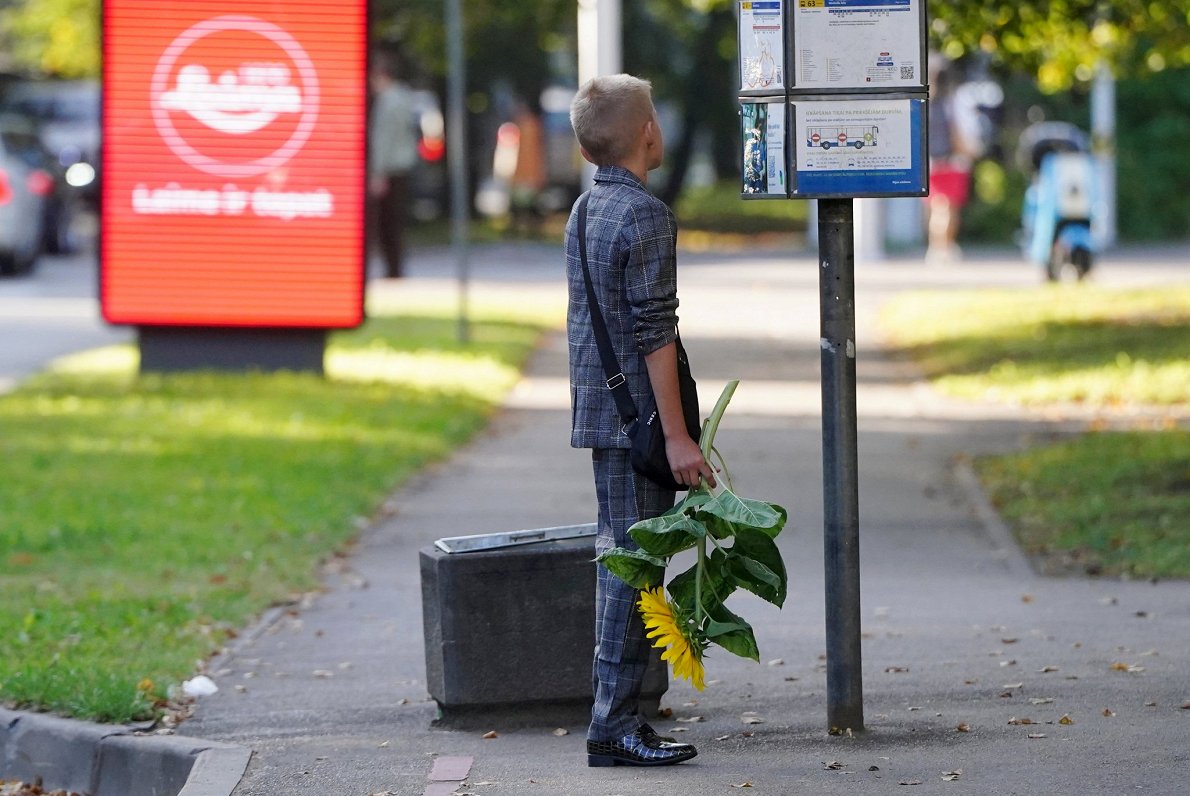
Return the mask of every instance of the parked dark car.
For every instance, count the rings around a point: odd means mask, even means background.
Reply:
[[[88,80],[72,81],[21,81],[7,87],[0,101],[0,112],[22,116],[33,121],[46,148],[57,163],[67,185],[91,201],[96,198],[101,132],[100,121],[101,103],[99,83]]]
[[[34,127],[26,120],[16,117],[0,116],[0,273],[11,274],[31,271],[42,250],[56,187],[54,176],[47,167],[48,156],[41,144]]]

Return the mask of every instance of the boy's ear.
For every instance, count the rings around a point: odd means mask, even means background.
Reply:
[[[580,145],[580,153],[585,160],[594,165],[597,165],[590,154],[586,149],[586,148]]]
[[[645,122],[643,128],[643,137],[647,148],[651,148],[655,144],[657,136],[657,126],[655,120],[651,118]]]

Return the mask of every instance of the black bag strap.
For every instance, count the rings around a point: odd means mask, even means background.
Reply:
[[[578,243],[593,331],[606,379],[606,385],[611,391],[621,418],[626,424],[638,417],[638,411],[633,401],[624,375],[617,360],[601,309],[596,297],[588,265],[586,238],[587,205],[590,194],[589,190],[580,198],[578,208]]]

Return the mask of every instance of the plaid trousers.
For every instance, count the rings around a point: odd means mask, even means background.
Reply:
[[[600,742],[616,740],[636,730],[642,722],[637,704],[649,658],[649,644],[637,605],[640,593],[614,576],[602,565],[597,565],[596,602],[596,643],[593,666],[594,702],[588,740]],[[629,449],[596,449],[592,453],[598,508],[597,554],[618,546],[633,549],[637,547],[626,531],[638,521],[660,515],[674,505],[675,493],[662,488],[632,470],[629,460]]]

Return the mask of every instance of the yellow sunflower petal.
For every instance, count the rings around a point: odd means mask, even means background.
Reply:
[[[664,650],[661,659],[672,664],[675,677],[689,680],[699,692],[704,689],[704,669],[701,659],[701,649],[692,643],[678,623],[673,608],[665,597],[662,586],[642,591],[638,605],[647,630],[647,637],[653,639],[653,646]]]

